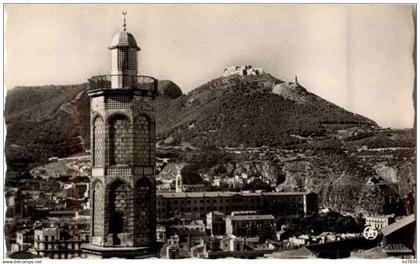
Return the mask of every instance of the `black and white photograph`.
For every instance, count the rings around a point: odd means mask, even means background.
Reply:
[[[416,40],[417,22],[416,3],[379,4],[189,3],[138,3],[132,4],[102,3],[3,3],[3,236],[3,263],[39,263],[61,259],[78,262],[90,259],[165,259],[170,262],[174,259],[213,259],[233,263],[239,259],[250,259],[251,263],[266,260],[307,259],[344,261],[350,259],[390,259],[402,263],[417,263],[416,220]]]

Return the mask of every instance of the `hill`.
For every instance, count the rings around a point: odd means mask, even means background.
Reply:
[[[90,149],[89,122],[90,117],[88,90],[88,83],[74,85],[54,85],[37,87],[31,86],[15,88],[7,92],[5,107],[5,120],[7,129],[6,140],[6,157],[8,168],[8,175],[12,177],[21,177],[30,176],[26,173],[34,167],[47,162],[50,157],[65,157]],[[167,79],[159,82],[158,88],[160,95],[159,100],[164,101],[179,97],[182,93],[181,89],[175,84]]]
[[[320,204],[342,212],[377,212],[402,214],[407,205],[413,202],[414,186],[414,158],[415,142],[412,130],[382,129],[372,120],[345,110],[309,92],[298,83],[281,81],[268,73],[257,76],[244,76],[234,75],[213,79],[185,95],[175,83],[167,80],[159,82],[159,97],[154,101],[156,114],[158,146],[158,155],[169,161],[164,164],[188,164],[188,175],[194,175],[193,182],[210,182],[216,178],[226,183],[225,189],[252,190],[256,188],[285,190],[314,191],[320,194]],[[47,163],[50,157],[67,157],[89,149],[89,99],[87,95],[88,83],[79,85],[32,87],[17,87],[7,93],[5,113],[7,129],[6,143],[7,179],[9,183],[16,179],[37,177],[42,179],[42,174],[63,175],[63,171],[56,169],[59,163],[48,166],[39,166]]]
[[[285,82],[275,78],[269,74],[264,74],[259,76],[244,76],[234,75],[213,80],[184,95],[173,100],[162,102],[165,107],[158,102],[157,107],[158,114],[157,119],[158,136],[162,138],[170,136],[174,139],[175,144],[186,140],[196,146],[216,145],[221,146],[238,146],[242,144],[246,146],[260,146],[265,145],[282,147],[293,144],[299,143],[298,136],[322,136],[348,126],[377,127],[376,123],[366,118],[347,111],[309,92],[298,84]]]
[[[79,85],[53,86],[31,87],[17,87],[7,92],[5,107],[5,120],[7,129],[5,150],[8,169],[8,176],[26,177],[28,170],[37,165],[44,163],[51,157],[56,156],[63,157],[86,150],[86,139],[89,138],[89,100],[86,93],[88,84],[81,84]]]

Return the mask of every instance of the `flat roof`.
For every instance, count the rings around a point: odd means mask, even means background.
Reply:
[[[270,192],[254,193],[232,192],[176,192],[172,193],[158,193],[155,195],[160,196],[161,196],[165,198],[197,198],[203,197],[202,198],[225,197],[231,197],[237,195],[244,197],[248,197],[250,196],[254,197],[267,196],[283,196],[304,195],[308,193],[309,192]]]
[[[275,219],[273,215],[235,215],[230,217],[232,218],[230,219],[238,221],[253,220],[273,220]]]

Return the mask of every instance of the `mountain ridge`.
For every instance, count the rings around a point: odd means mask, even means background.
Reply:
[[[310,190],[319,193],[320,204],[344,212],[382,212],[387,213],[391,210],[401,213],[401,203],[411,203],[414,183],[414,139],[412,129],[404,130],[382,129],[372,120],[350,112],[309,92],[297,82],[287,82],[265,73],[257,76],[231,75],[214,79],[185,94],[176,84],[168,80],[158,81],[159,97],[155,100],[158,156],[170,157],[170,164],[187,164],[194,175],[206,175],[223,178],[227,180],[242,175],[249,177],[243,184],[226,188],[255,188],[256,184],[262,188],[274,180],[279,191],[296,190]],[[32,168],[40,168],[52,157],[66,157],[89,149],[90,112],[87,91],[89,87],[87,83],[70,86],[24,87],[7,92],[5,114],[7,128],[6,143],[6,153],[7,167],[6,184],[18,184],[19,180],[34,177],[30,172]],[[221,153],[214,151],[215,147],[223,149]]]

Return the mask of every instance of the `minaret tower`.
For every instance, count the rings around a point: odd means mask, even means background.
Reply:
[[[156,207],[155,202],[155,121],[152,103],[153,98],[157,95],[157,82],[153,77],[138,76],[138,54],[140,50],[133,35],[126,31],[125,11],[124,18],[123,31],[115,35],[109,47],[112,59],[112,69],[110,75],[95,76],[90,79],[90,89],[88,94],[91,98],[90,102],[91,116],[91,153],[92,171],[90,200],[91,204],[91,242],[86,248],[91,251],[104,252],[110,256],[116,256],[114,252],[132,252],[136,248],[142,248],[153,247],[155,240]]]
[[[176,183],[176,188],[175,192],[183,192],[183,184],[181,172],[181,168],[177,166]]]

